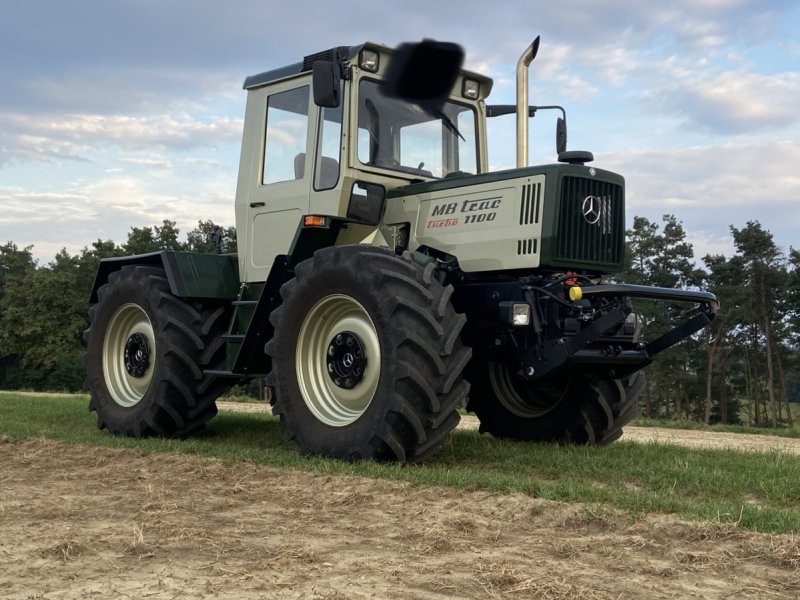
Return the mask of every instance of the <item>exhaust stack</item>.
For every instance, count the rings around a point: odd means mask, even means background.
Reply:
[[[517,168],[528,167],[528,150],[529,146],[528,123],[529,116],[528,103],[528,68],[538,52],[540,37],[538,35],[518,60],[516,72],[517,88],[517,96],[516,100],[517,130],[516,138],[517,148]]]

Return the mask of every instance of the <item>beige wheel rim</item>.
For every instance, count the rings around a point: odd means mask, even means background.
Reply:
[[[113,400],[120,406],[132,407],[142,400],[150,385],[155,367],[156,345],[153,327],[148,316],[139,305],[130,303],[121,306],[110,319],[104,338],[102,357],[105,382]]]
[[[336,294],[324,297],[314,305],[305,317],[298,336],[295,359],[297,379],[304,402],[318,420],[333,427],[342,427],[353,423],[365,413],[376,392],[380,376],[381,355],[379,339],[373,322],[365,308],[356,300],[346,295]],[[339,347],[352,339],[362,355],[363,366],[349,378],[337,373],[333,358]],[[343,363],[352,365],[352,357],[343,351]]]

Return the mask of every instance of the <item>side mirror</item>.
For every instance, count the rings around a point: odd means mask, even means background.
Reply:
[[[314,101],[317,106],[328,108],[335,108],[339,106],[341,99],[341,87],[340,80],[341,78],[339,68],[335,63],[326,61],[316,61],[312,67],[312,81]]]
[[[376,184],[358,181],[354,183],[351,194],[347,215],[348,219],[370,225],[377,225],[380,221],[383,211],[386,192],[383,186]]]
[[[560,154],[566,151],[567,147],[567,128],[565,119],[561,117],[557,118],[556,135],[556,144],[557,154],[561,155]]]

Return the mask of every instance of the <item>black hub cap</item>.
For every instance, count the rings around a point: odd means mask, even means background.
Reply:
[[[126,343],[124,352],[125,366],[128,373],[135,378],[142,378],[150,364],[150,353],[146,337],[139,333],[135,333],[128,338]]]
[[[361,340],[352,332],[346,331],[337,334],[330,342],[327,353],[327,371],[336,386],[346,389],[352,389],[361,381],[367,361],[365,357]]]

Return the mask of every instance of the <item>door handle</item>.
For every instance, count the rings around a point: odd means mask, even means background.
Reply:
[[[252,202],[248,205],[252,208],[260,207],[264,207],[265,206],[265,202]]]

